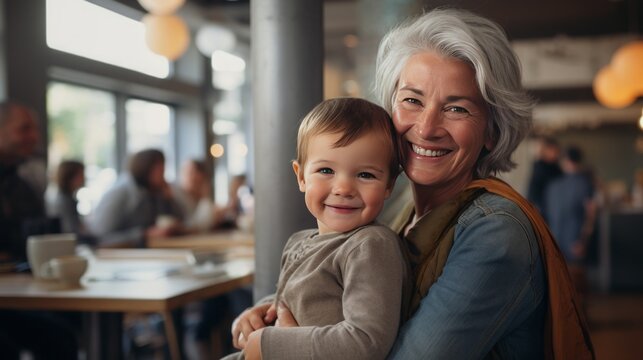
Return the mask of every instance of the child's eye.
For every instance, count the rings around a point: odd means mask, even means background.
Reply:
[[[376,177],[372,173],[366,172],[360,172],[358,175],[359,178],[370,179],[375,179]]]
[[[328,168],[322,168],[317,171],[318,172],[322,174],[332,174],[335,172],[332,169]]]

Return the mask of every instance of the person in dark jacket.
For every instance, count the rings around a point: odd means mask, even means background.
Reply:
[[[45,217],[44,200],[41,194],[17,174],[17,167],[33,155],[40,140],[35,112],[23,105],[15,102],[8,101],[0,103],[0,261],[24,261],[26,257],[26,239],[29,234],[60,231]],[[54,313],[45,312],[0,310],[0,353],[2,358],[11,360],[20,358],[20,353],[25,350],[31,353],[34,359],[76,359],[78,355],[78,346],[75,331],[69,322]]]
[[[546,220],[547,218],[547,212],[546,199],[545,195],[547,186],[554,180],[563,174],[562,170],[559,164],[560,147],[557,141],[553,138],[545,136],[539,139],[538,150],[538,158],[533,164],[532,172],[528,187],[528,192],[527,196],[528,200],[534,204],[541,213]]]

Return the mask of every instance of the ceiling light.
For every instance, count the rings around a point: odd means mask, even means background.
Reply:
[[[593,86],[594,93],[598,101],[605,106],[612,108],[622,108],[629,105],[635,101],[637,97],[643,95],[643,53],[643,40],[637,40],[629,43],[618,49],[613,56],[610,63],[599,71],[594,79]]]
[[[151,51],[165,57],[170,60],[175,60],[185,52],[188,47],[190,38],[189,29],[180,17],[173,15],[159,15],[149,14],[144,16],[143,21],[145,28],[145,40],[147,45]]]

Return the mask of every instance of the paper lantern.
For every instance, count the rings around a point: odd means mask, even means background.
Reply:
[[[612,58],[611,65],[610,65],[619,76],[627,82],[632,89],[640,94],[643,94],[643,40],[633,41],[619,48]]]
[[[185,0],[138,0],[141,6],[150,13],[156,15],[168,15],[172,14],[180,7],[184,4]]]
[[[610,65],[600,70],[594,79],[593,86],[594,93],[598,101],[607,107],[616,109],[624,107],[630,104],[635,100],[636,96],[634,91],[618,73]]]
[[[210,57],[214,51],[221,50],[229,52],[233,50],[236,44],[236,37],[232,31],[224,27],[216,25],[207,25],[200,28],[196,34],[195,43],[200,52],[205,56]]]
[[[157,15],[149,14],[143,17],[143,22],[145,26],[145,40],[150,50],[171,60],[175,60],[183,54],[189,45],[190,38],[189,29],[180,17],[173,15]]]

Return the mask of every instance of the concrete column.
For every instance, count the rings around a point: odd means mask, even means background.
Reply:
[[[47,69],[48,61],[46,39],[46,1],[19,1],[5,0],[3,6],[4,17],[2,20],[5,40],[4,47],[4,60],[7,71],[5,75],[6,83],[5,87],[7,99],[18,101],[32,108],[37,112],[41,136],[38,152],[46,159],[47,121],[46,103],[47,75]]]
[[[255,150],[255,206],[256,270],[254,288],[255,300],[275,291],[282,249],[289,236],[295,231],[316,226],[313,218],[306,209],[303,197],[298,188],[291,164],[296,152],[296,138],[299,121],[315,105],[323,99],[323,9],[321,0],[263,0],[251,2],[251,43],[253,114]]]

